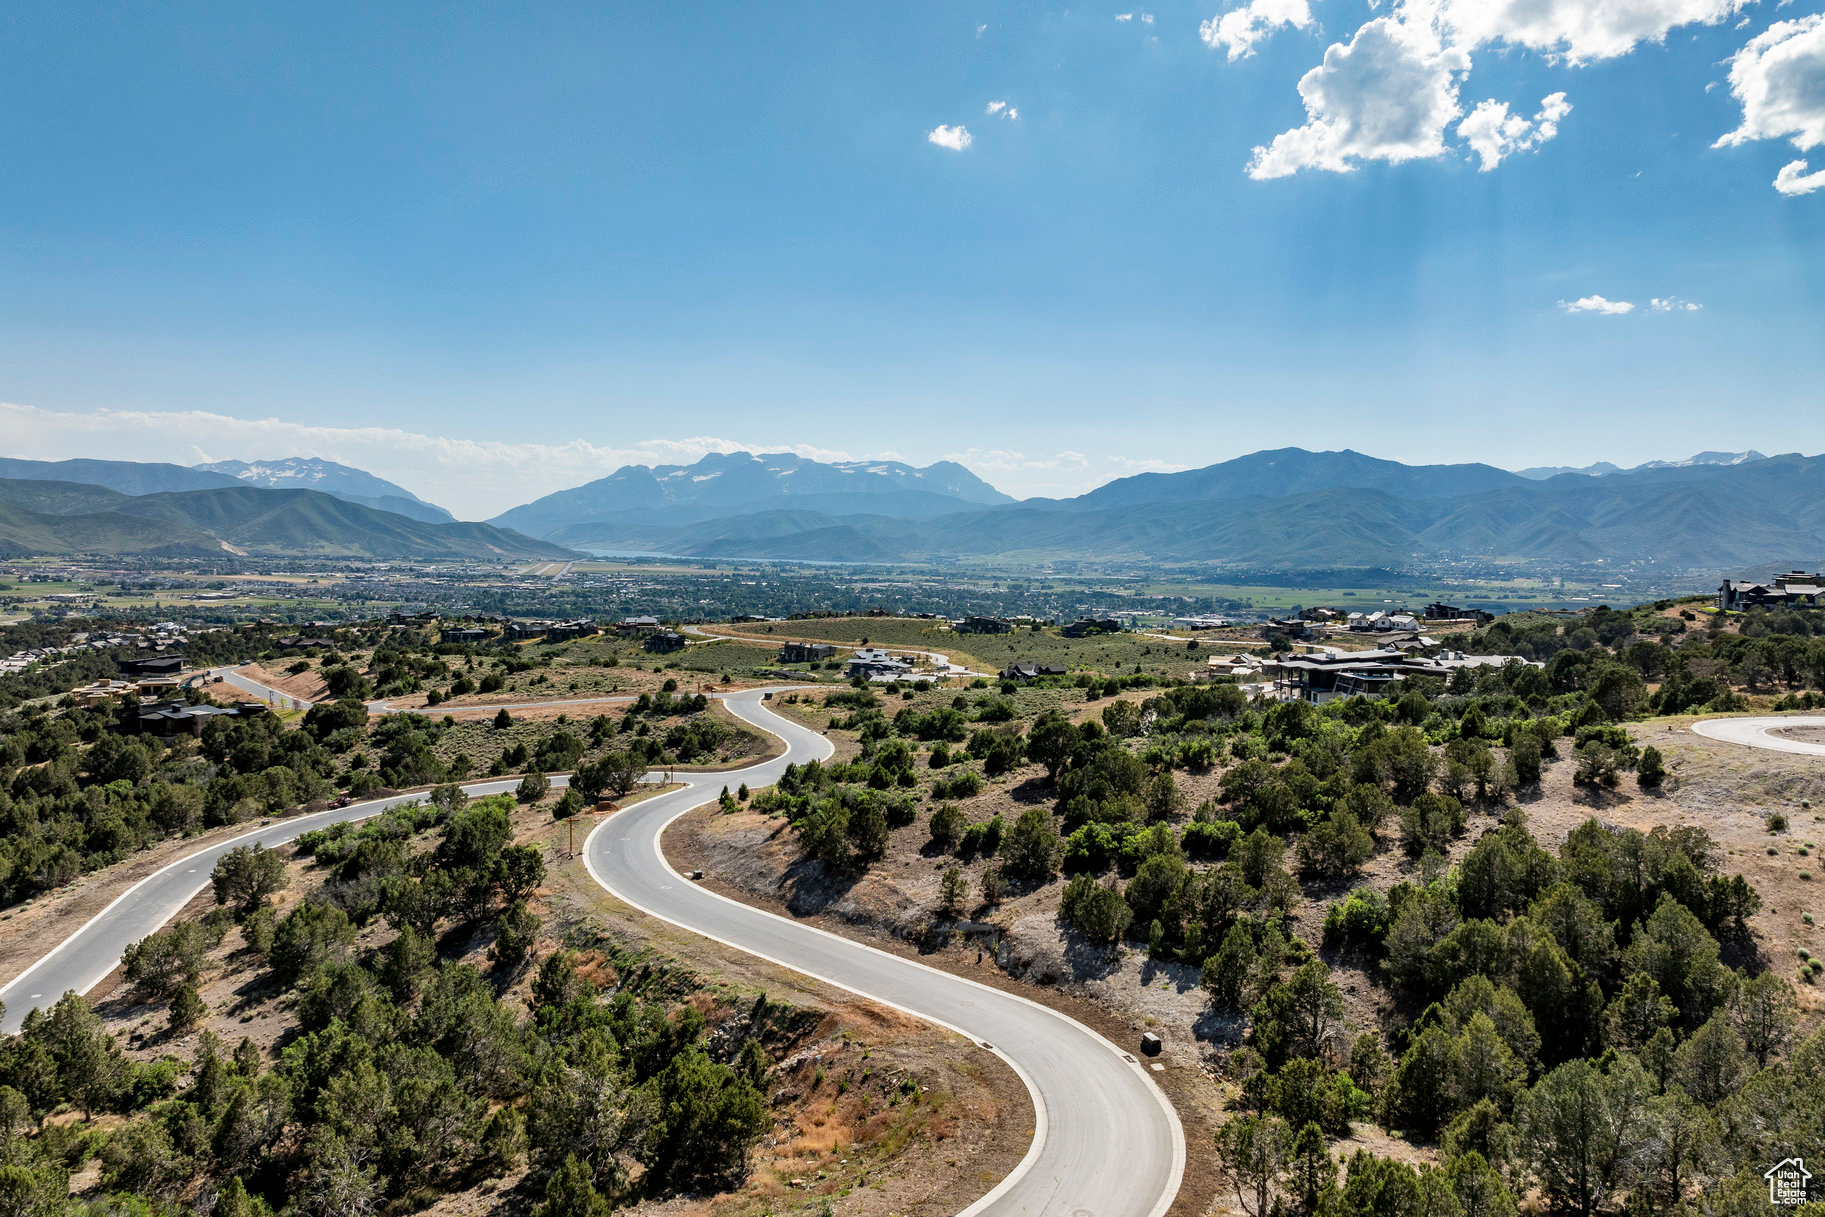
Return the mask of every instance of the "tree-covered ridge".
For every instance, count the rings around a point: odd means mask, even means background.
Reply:
[[[373,718],[361,697],[406,684],[412,664],[443,666],[433,650],[391,644],[372,651],[372,678],[330,654],[324,674],[337,701],[318,702],[295,725],[277,713],[209,719],[200,737],[130,732],[136,702],[87,708],[67,699],[35,701],[0,715],[0,907],[58,887],[171,837],[326,805],[332,797],[372,797],[486,775],[580,773],[579,791],[592,798],[625,792],[649,765],[694,765],[762,745],[757,736],[715,717],[702,694],[672,696],[677,682],[638,698],[624,713],[521,725],[504,709],[489,723],[456,723],[453,718],[406,712]],[[207,636],[221,653],[247,652],[254,642],[233,646],[239,630]],[[538,666],[508,656],[498,666]],[[204,702],[204,690],[185,690],[191,701]]]
[[[1348,1041],[1341,1033],[1342,999],[1324,964],[1270,926],[1240,922],[1205,972],[1217,1004],[1249,1011],[1249,1041],[1228,1062],[1244,1107],[1220,1132],[1220,1154],[1240,1204],[1257,1217],[1275,1200],[1309,1212],[1342,1215],[1423,1212],[1511,1215],[1528,1195],[1586,1215],[1622,1206],[1631,1212],[1744,1213],[1765,1211],[1764,1169],[1820,1143],[1825,1131],[1825,1028],[1794,1044],[1798,1008],[1790,982],[1762,967],[1742,928],[1758,897],[1741,879],[1714,873],[1714,848],[1697,828],[1645,833],[1589,822],[1571,835],[1556,858],[1540,848],[1514,812],[1449,873],[1423,886],[1402,882],[1386,898],[1359,890],[1326,921],[1326,933],[1376,957],[1414,1018],[1387,1038],[1368,1030]],[[1358,1151],[1340,1175],[1324,1141],[1369,1120],[1439,1146],[1439,1167],[1418,1170]]]
[[[1590,689],[1620,718],[1643,713],[1725,712],[1742,708],[1742,694],[1784,694],[1782,708],[1810,708],[1825,689],[1825,610],[1755,608],[1746,613],[1721,614],[1693,603],[1661,602],[1620,611],[1603,606],[1573,615],[1524,613],[1499,618],[1467,635],[1466,649],[1485,654],[1513,654],[1545,663],[1554,684]]]
[[[360,827],[316,834],[300,845],[318,861],[320,884],[280,916],[267,903],[286,873],[273,854],[252,847],[227,856],[214,875],[219,912],[205,921],[180,923],[137,944],[126,959],[129,983],[165,1004],[174,1029],[202,1018],[195,986],[203,952],[232,931],[260,961],[260,983],[290,994],[298,1026],[270,1066],[250,1041],[232,1048],[206,1033],[193,1060],[131,1061],[84,999],[69,994],[0,1046],[0,1118],[6,1121],[0,1188],[7,1213],[192,1212],[330,1217],[421,1208],[437,1196],[524,1169],[520,1193],[551,1217],[598,1210],[637,1197],[720,1189],[744,1175],[751,1146],[768,1128],[769,1042],[778,1042],[793,1015],[762,1000],[745,1011],[720,1010],[713,1040],[700,1003],[663,974],[626,959],[626,981],[605,992],[561,950],[532,963],[527,952],[540,927],[524,901],[545,871],[539,850],[509,844],[508,799],[465,800],[448,790],[430,807],[400,809]],[[448,957],[449,946],[493,925],[487,970]],[[70,1172],[99,1158],[101,1201],[86,1205],[70,1199]],[[525,1008],[501,995],[529,967],[536,967]],[[81,1125],[45,1120],[61,1108],[81,1113]],[[127,1117],[104,1127],[88,1121],[106,1112]]]
[[[1600,804],[1625,781],[1650,792],[1669,779],[1663,757],[1622,726],[1655,696],[1637,664],[1669,649],[1624,628],[1584,645],[1553,623],[1558,645],[1543,668],[1514,664],[1404,682],[1387,697],[1267,704],[1223,682],[1148,689],[1150,681],[1052,680],[1060,705],[1033,713],[1034,693],[988,688],[937,702],[905,686],[827,695],[832,729],[856,733],[855,760],[796,769],[754,806],[790,818],[807,858],[852,878],[887,853],[895,832],[917,833],[942,874],[932,930],[1056,883],[1058,916],[1091,948],[1123,945],[1199,969],[1215,1017],[1241,1037],[1226,1066],[1235,1111],[1220,1146],[1239,1204],[1255,1217],[1302,1208],[1313,1213],[1512,1213],[1522,1203],[1575,1208],[1746,1212],[1766,1189],[1759,1172],[1818,1141],[1825,1038],[1804,1039],[1793,983],[1768,961],[1746,926],[1761,898],[1701,828],[1674,825],[1645,832],[1590,819],[1553,851],[1535,840],[1518,800],[1535,798],[1555,764]],[[1403,1021],[1345,1035],[1344,1000],[1330,970],[1340,959],[1369,966]],[[1431,1149],[1423,1172],[1370,1154],[1338,1162],[1331,1144],[1371,1122]],[[955,805],[1005,774],[1024,809],[975,819]],[[1387,888],[1360,883],[1361,870],[1383,850],[1405,854],[1407,878]],[[1357,883],[1331,902],[1321,938],[1300,939],[1294,914]],[[960,866],[991,856],[972,893]],[[1609,631],[1624,614],[1579,616]],[[1213,792],[1194,807],[1185,787]]]

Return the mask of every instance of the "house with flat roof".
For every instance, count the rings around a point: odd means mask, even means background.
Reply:
[[[1039,665],[1027,663],[1010,665],[999,673],[999,680],[1021,683],[1028,682],[1042,677],[1067,675],[1067,669],[1061,666]]]
[[[1796,570],[1788,573],[1776,575],[1766,583],[1759,583],[1726,579],[1721,582],[1716,599],[1716,606],[1721,612],[1742,611],[1752,608],[1810,608],[1825,605],[1825,573],[1812,573]]]
[[[1319,705],[1338,697],[1386,695],[1390,686],[1415,674],[1448,677],[1460,667],[1501,666],[1513,661],[1540,668],[1539,663],[1508,655],[1473,655],[1449,650],[1433,657],[1391,648],[1354,652],[1332,651],[1284,656],[1266,661],[1263,672],[1273,678],[1277,687],[1302,700]]]
[[[830,644],[789,641],[783,644],[778,656],[779,661],[783,663],[816,662],[826,661],[836,655],[836,647]]]
[[[130,725],[134,731],[168,737],[184,734],[200,737],[207,722],[216,717],[250,717],[267,713],[265,703],[251,700],[240,702],[233,706],[189,705],[175,701],[143,705],[131,712]]]
[[[131,659],[121,660],[119,665],[122,675],[144,677],[174,677],[184,670],[186,663],[185,656],[166,653],[142,659]]]
[[[975,615],[970,615],[958,621],[954,627],[955,632],[977,634],[1005,634],[1011,632],[1014,628],[1011,622],[1001,618]]]
[[[881,648],[863,648],[858,650],[847,666],[847,672],[850,677],[861,676],[869,680],[891,680],[910,675],[913,670],[913,662],[909,657],[893,655]]]
[[[646,635],[643,645],[646,651],[656,653],[669,653],[683,650],[689,643],[683,634],[668,630],[662,630]]]

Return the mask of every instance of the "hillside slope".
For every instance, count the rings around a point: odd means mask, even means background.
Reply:
[[[772,510],[807,510],[925,520],[965,508],[1013,502],[955,462],[938,462],[923,469],[892,461],[824,463],[790,454],[710,454],[690,466],[626,466],[607,477],[516,507],[489,522],[537,536],[583,543],[626,527],[660,528]],[[604,535],[597,525],[610,526]]]
[[[66,482],[104,487],[128,495],[230,487],[237,484],[232,477],[213,471],[163,463],[77,459],[53,462],[0,457],[0,479]]]
[[[43,481],[0,480],[0,551],[16,554],[221,554],[226,548],[253,555],[381,560],[486,561],[573,557],[575,552],[482,523],[426,523],[311,491],[262,489],[238,485],[227,488],[129,496],[99,486]]]
[[[1743,569],[1767,564],[1814,563],[1825,553],[1825,458],[1788,455],[1748,463],[1660,468],[1598,477],[1569,474],[1536,481],[1509,475],[1490,490],[1452,496],[1427,494],[1475,473],[1405,479],[1415,493],[1338,486],[1291,494],[1161,499],[1153,489],[1131,488],[1101,506],[1086,502],[1018,504],[922,519],[801,511],[752,512],[668,526],[628,520],[603,522],[575,543],[693,556],[852,561],[932,561],[976,556],[1028,561],[1080,560],[1157,561],[1262,567],[1292,566],[1365,567],[1442,560],[1524,561],[1562,563],[1649,561],[1676,570]],[[1197,480],[1174,484],[1191,493]]]
[[[318,491],[350,502],[429,523],[448,523],[454,518],[447,510],[423,500],[402,487],[367,472],[321,458],[286,458],[278,460],[251,462],[232,460],[199,465],[194,469],[223,475],[246,485],[271,489],[301,489]]]

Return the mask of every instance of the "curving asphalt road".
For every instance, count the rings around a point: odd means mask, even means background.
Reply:
[[[678,876],[659,848],[662,832],[675,818],[713,798],[734,774],[680,775],[688,788],[643,801],[602,821],[586,840],[583,856],[593,878],[614,896],[652,916],[958,1032],[1005,1059],[1027,1085],[1036,1109],[1034,1143],[1011,1176],[965,1212],[965,1217],[1085,1217],[1160,1217],[1176,1195],[1185,1164],[1184,1136],[1174,1111],[1139,1062],[1084,1026],[1037,1003],[728,899]],[[750,786],[771,785],[788,762],[825,758],[832,748],[821,735],[773,714],[755,691],[725,698],[734,715],[785,740],[787,752],[741,773]]]
[[[273,821],[175,861],[129,888],[98,914],[0,990],[0,1003],[5,1003],[0,1032],[16,1033],[29,1009],[54,1003],[65,991],[88,992],[114,969],[128,946],[158,929],[207,885],[217,860],[238,846],[259,843],[271,848],[291,841],[307,831],[371,817],[391,807],[424,799],[420,793],[364,802],[296,818]],[[517,778],[464,785],[471,795],[513,792]],[[553,786],[562,786],[568,779],[553,777]]]
[[[1802,755],[1825,756],[1825,744],[1780,737],[1770,732],[1798,728],[1825,728],[1825,716],[1768,716],[1758,717],[1710,719],[1692,723],[1692,730],[1705,737],[1762,749]]]
[[[662,920],[955,1031],[1007,1061],[1026,1085],[1036,1110],[1032,1145],[1013,1172],[960,1217],[1162,1217],[1177,1194],[1185,1166],[1184,1136],[1175,1112],[1139,1062],[1083,1025],[1040,1004],[722,897],[677,875],[659,849],[662,832],[677,817],[712,800],[727,784],[772,785],[788,763],[827,758],[833,750],[826,738],[765,708],[762,689],[723,695],[733,714],[785,741],[784,754],[741,770],[674,775],[684,787],[634,805],[599,822],[584,843],[584,862],[595,881],[627,904]],[[160,927],[205,886],[217,858],[242,843],[282,844],[313,828],[362,819],[421,796],[397,796],[270,824],[178,860],[134,886],[0,992],[7,1007],[0,1030],[15,1032],[29,1009],[53,1001],[68,989],[86,993],[113,970],[126,946]],[[472,796],[511,791],[516,779],[464,784]]]

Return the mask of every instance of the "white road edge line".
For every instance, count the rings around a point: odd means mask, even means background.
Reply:
[[[591,842],[613,820],[613,814],[599,821],[585,839],[582,854],[585,867],[592,880],[618,900],[648,916],[733,949],[948,1030],[1003,1060],[1019,1076],[1033,1103],[1035,1118],[1033,1141],[1020,1163],[992,1190],[957,1216],[976,1217],[1014,1186],[1028,1173],[1045,1144],[1049,1121],[1044,1102],[1031,1076],[999,1047],[992,1046],[962,1028],[832,979],[727,941],[653,911],[615,890],[596,870],[590,857]],[[1164,1217],[1180,1192],[1187,1156],[1182,1126],[1175,1109],[1145,1069],[1106,1038],[1070,1016],[1018,994],[1008,992],[892,954],[867,944],[746,904],[695,884],[706,895],[741,909],[911,966],[930,970],[994,995],[1014,1000],[1075,1027],[1106,1048],[1140,1077],[1163,1111],[1173,1132],[1173,1162],[1169,1184],[1149,1216]],[[276,825],[267,825],[180,857],[139,880],[6,984],[6,989],[22,984],[25,979],[148,882],[208,852],[270,833]],[[666,829],[681,816],[712,801],[716,796],[707,794],[699,801],[684,806],[667,818],[654,836],[653,849],[659,864],[681,883],[687,882],[666,859],[659,844]],[[376,800],[371,809],[335,820],[339,823],[355,823],[379,814],[409,799]],[[119,960],[75,991],[86,995],[118,966]],[[703,784],[704,790],[718,777],[741,773],[734,769]],[[699,788],[688,784],[677,795],[695,792]],[[567,786],[569,775],[552,775],[554,787],[560,777]],[[191,898],[209,884],[202,882],[191,892]],[[731,695],[715,694],[726,702]],[[474,783],[478,788],[496,783]],[[763,708],[758,698],[753,706]]]
[[[1004,1060],[1017,1074],[1029,1091],[1036,1114],[1033,1144],[1019,1165],[990,1192],[957,1216],[975,1217],[1024,1177],[1043,1148],[1049,1121],[1042,1098],[1030,1076],[998,1047],[990,1047],[981,1038],[943,1020],[878,997],[844,983],[725,940],[655,912],[619,893],[595,870],[590,855],[590,842],[612,821],[613,815],[598,824],[584,840],[583,859],[590,877],[615,898],[649,916],[747,954],[953,1032]],[[1186,1160],[1185,1135],[1175,1109],[1146,1070],[1109,1040],[1072,1017],[1019,994],[1011,993],[880,950],[876,947],[744,903],[695,884],[710,897],[746,911],[877,954],[902,964],[933,971],[996,996],[1009,998],[1073,1026],[1103,1046],[1142,1080],[1160,1105],[1174,1133],[1173,1160],[1170,1185],[1149,1215],[1164,1217],[1181,1189]],[[654,836],[654,853],[660,865],[682,883],[687,882],[666,859],[659,843],[666,829],[681,816],[712,801],[717,796],[707,795],[700,801],[682,807],[666,819]]]

